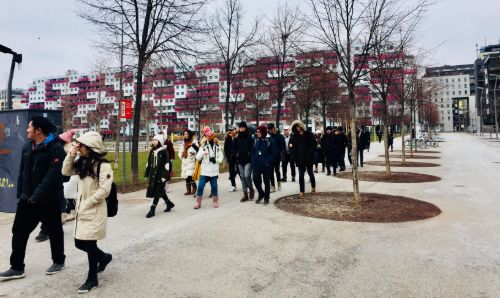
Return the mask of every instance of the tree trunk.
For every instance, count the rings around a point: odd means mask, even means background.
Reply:
[[[140,124],[141,116],[142,94],[142,89],[143,69],[144,65],[142,56],[140,57],[138,63],[138,69],[136,78],[137,82],[136,98],[135,102],[133,124],[132,148],[131,157],[131,161],[132,181],[134,184],[139,182],[138,175],[138,150],[139,144]]]
[[[351,124],[351,128],[352,158],[352,172],[353,188],[354,202],[356,206],[361,207],[361,195],[359,189],[358,171],[357,162],[358,157],[357,150],[358,147],[356,137],[356,111],[354,106],[351,121],[350,126]]]
[[[225,132],[228,132],[229,126],[229,102],[230,96],[231,80],[230,67],[228,63],[226,63],[226,86],[225,105]]]
[[[405,164],[406,160],[405,159],[405,127],[404,120],[404,116],[403,114],[403,119],[401,121],[401,126],[402,144],[402,164]]]
[[[282,103],[283,91],[281,86],[280,85],[278,91],[277,106],[276,117],[276,121],[275,125],[279,130],[280,118],[281,107]]]
[[[327,123],[326,116],[326,105],[322,105],[322,111],[323,127],[323,131],[326,132]]]
[[[388,126],[389,125],[384,125],[384,154],[386,170],[386,176],[390,176],[391,175],[391,171],[390,166],[388,142],[389,142],[388,135]],[[386,124],[388,123],[387,117],[385,117]]]

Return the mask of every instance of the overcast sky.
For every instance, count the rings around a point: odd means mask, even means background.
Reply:
[[[75,0],[0,0],[0,44],[7,46],[18,52],[23,54],[23,62],[20,69],[16,68],[13,87],[26,88],[34,78],[64,74],[67,69],[74,69],[80,72],[88,72],[97,55],[96,50],[90,45],[96,34],[93,28],[76,15],[77,5]],[[473,63],[476,55],[475,46],[500,42],[500,24],[499,20],[500,0],[437,0],[428,13],[418,32],[420,46],[427,49],[432,49],[428,63],[434,65]],[[278,0],[242,0],[248,18],[273,13],[278,5]],[[11,56],[0,53],[0,89],[6,89]],[[308,8],[308,0],[287,0],[288,6],[299,5],[305,12]],[[223,0],[212,0],[217,3]]]

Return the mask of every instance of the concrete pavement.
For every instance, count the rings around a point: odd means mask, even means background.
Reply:
[[[182,196],[184,184],[173,184],[169,196],[177,205],[169,215],[159,211],[153,219],[144,218],[149,206],[144,199],[145,191],[122,195],[118,217],[109,220],[108,238],[98,243],[102,249],[113,254],[113,261],[99,279],[100,287],[92,291],[88,296],[117,297],[339,297],[494,297],[500,293],[500,234],[498,194],[500,189],[500,143],[485,138],[463,134],[440,134],[448,140],[438,147],[440,160],[418,160],[438,163],[443,166],[432,168],[396,168],[392,170],[432,174],[443,178],[439,182],[412,184],[361,182],[361,191],[402,195],[434,203],[444,212],[437,217],[423,221],[391,224],[338,222],[292,215],[270,205],[266,207],[251,202],[239,203],[240,193],[228,193],[227,173],[220,176],[221,207],[213,210],[209,201],[204,201],[201,210],[192,210],[192,198]],[[0,295],[11,297],[27,296],[56,297],[77,296],[76,290],[85,280],[87,268],[86,256],[74,247],[72,236],[73,223],[64,225],[67,259],[65,271],[48,277],[44,273],[51,263],[48,242],[36,243],[33,234],[29,242],[26,260],[26,279],[0,283]],[[12,217],[0,218],[0,270],[7,270],[9,263]],[[320,173],[317,177],[319,191],[351,191],[352,181],[327,176]],[[298,183],[287,182],[282,191],[271,194],[271,202],[281,196],[298,192]],[[365,153],[365,160],[381,160],[382,145],[372,142],[371,153]],[[383,167],[365,166],[362,170],[383,170]],[[400,141],[395,140],[395,150],[400,148]]]

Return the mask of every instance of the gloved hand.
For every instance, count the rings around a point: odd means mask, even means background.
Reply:
[[[164,178],[162,178],[161,181],[164,182],[167,180]]]

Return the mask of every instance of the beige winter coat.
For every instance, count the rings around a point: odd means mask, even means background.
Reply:
[[[76,204],[76,213],[75,238],[81,240],[100,240],[106,238],[107,211],[106,198],[109,194],[111,189],[111,185],[113,181],[113,172],[110,163],[103,162],[100,169],[99,180],[88,177],[82,179],[78,176]],[[62,174],[68,176],[77,174],[72,168],[75,158],[68,153],[63,163]],[[94,172],[97,173],[98,162],[94,163]]]

